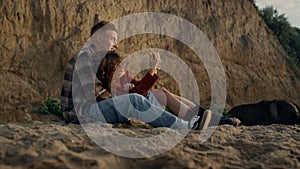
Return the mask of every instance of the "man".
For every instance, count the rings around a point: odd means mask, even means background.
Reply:
[[[96,73],[101,60],[108,51],[113,51],[118,47],[117,40],[117,32],[114,25],[105,21],[101,21],[91,29],[91,36],[89,44],[78,53],[75,57],[71,58],[67,65],[61,94],[61,98],[62,110],[66,123],[78,123],[82,122],[86,119],[92,119],[98,121],[110,123],[120,123],[127,122],[129,118],[135,118],[151,125],[154,127],[168,127],[176,129],[204,129],[207,127],[211,117],[211,111],[206,111],[200,116],[197,115],[188,122],[178,118],[160,107],[152,104],[146,98],[139,94],[132,93],[105,99],[96,103],[95,90]],[[153,73],[152,75],[156,74],[156,70],[159,67],[154,67]],[[101,90],[101,81],[98,85]]]

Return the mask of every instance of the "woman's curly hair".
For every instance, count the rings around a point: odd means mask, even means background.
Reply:
[[[109,51],[102,60],[97,71],[96,77],[102,82],[102,87],[110,92],[111,92],[111,84],[113,76],[119,64],[121,63],[122,59],[122,58],[121,54],[115,51]]]

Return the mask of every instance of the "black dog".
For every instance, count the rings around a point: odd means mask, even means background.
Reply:
[[[233,108],[229,111],[227,116],[225,117],[228,118],[234,118],[234,117],[240,120],[242,125],[250,126],[255,125],[259,125],[282,124],[290,125],[295,124],[300,124],[300,114],[299,110],[300,110],[298,105],[289,101],[279,100],[274,100],[272,101],[262,101],[258,103],[252,104],[241,105]]]

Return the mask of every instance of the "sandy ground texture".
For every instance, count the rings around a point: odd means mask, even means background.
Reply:
[[[107,151],[96,144],[87,134],[80,125],[71,125],[63,126],[58,123],[50,123],[35,122],[28,124],[16,123],[0,124],[0,169],[13,168],[89,168],[114,169],[141,168],[145,169],[160,168],[172,169],[195,168],[209,168],[213,169],[222,168],[286,168],[293,169],[300,168],[300,125],[289,126],[279,125],[246,127],[244,126],[236,127],[225,125],[226,126],[217,127],[212,135],[207,141],[203,142],[199,141],[200,131],[192,131],[172,149],[156,156],[144,158],[131,158],[121,157]],[[102,127],[108,130],[101,131],[101,136],[107,141],[98,145],[104,146],[110,144],[114,145],[114,150],[123,149],[118,152],[132,152],[143,155],[142,151],[138,150],[138,143],[131,142],[132,146],[128,146],[125,150],[112,132],[122,133],[124,137],[137,138],[137,139],[148,138],[160,135],[163,133],[171,133],[175,137],[163,137],[151,142],[142,142],[142,146],[149,148],[149,152],[154,152],[173,142],[180,132],[175,130],[171,130],[164,128],[158,128],[154,129],[146,125],[137,124],[115,125],[98,125],[98,129]],[[210,128],[201,134],[203,139],[215,128]],[[90,126],[94,131],[98,131],[96,127]],[[93,137],[93,133],[89,132],[89,136]]]

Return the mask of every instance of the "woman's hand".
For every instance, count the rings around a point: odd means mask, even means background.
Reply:
[[[136,86],[134,84],[130,83],[126,83],[123,85],[123,89],[127,91],[130,90],[131,90]]]
[[[160,58],[160,54],[157,52],[152,52],[150,55],[149,63],[149,67],[151,68],[149,72],[150,72],[151,75],[153,75],[157,73],[157,70],[161,69],[160,68],[160,63],[161,59]]]

